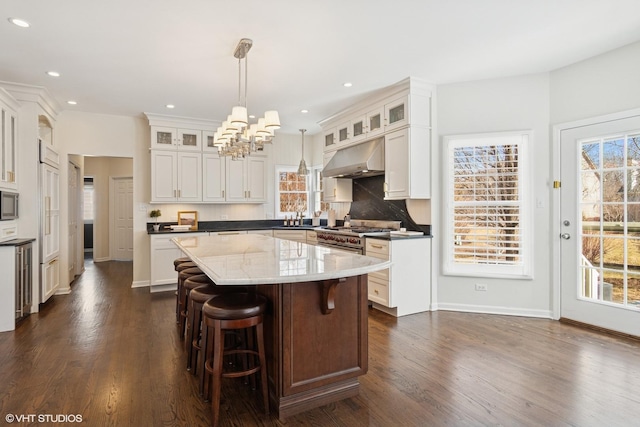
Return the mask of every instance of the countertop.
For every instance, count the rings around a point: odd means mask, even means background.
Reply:
[[[392,263],[380,259],[355,254],[341,250],[302,243],[255,234],[242,234],[238,235],[176,237],[171,240],[218,285],[276,284],[326,280],[361,275],[388,268]]]
[[[14,239],[0,242],[0,246],[18,246],[33,242],[37,239],[34,238],[21,238],[17,239]]]

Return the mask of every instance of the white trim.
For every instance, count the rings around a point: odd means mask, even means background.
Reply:
[[[132,288],[142,288],[149,287],[150,285],[150,281],[148,280],[143,280],[141,281],[133,281],[131,287]]]
[[[442,184],[443,191],[442,198],[445,218],[450,217],[451,203],[450,195],[453,181],[453,168],[449,168],[453,149],[460,141],[476,146],[483,146],[483,140],[495,138],[509,138],[518,139],[518,171],[519,175],[518,184],[520,190],[520,225],[521,243],[519,247],[521,251],[522,263],[518,265],[489,265],[456,263],[451,257],[450,250],[454,231],[452,221],[445,221],[442,225],[444,239],[442,239],[443,255],[441,261],[443,275],[454,276],[505,278],[529,280],[533,279],[534,266],[533,245],[532,190],[532,158],[530,151],[533,144],[533,130],[514,131],[494,132],[471,134],[449,135],[443,137],[443,145],[444,149],[442,163],[446,169],[446,174]]]
[[[440,303],[437,310],[448,311],[478,313],[528,317],[552,319],[552,313],[550,310],[530,309],[513,307],[476,305],[467,304],[445,303]]]

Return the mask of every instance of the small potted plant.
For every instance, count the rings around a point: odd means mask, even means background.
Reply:
[[[149,215],[150,217],[155,219],[156,223],[153,226],[154,231],[159,231],[160,224],[159,226],[158,221],[158,217],[162,216],[161,215],[161,210],[157,209],[150,211]]]

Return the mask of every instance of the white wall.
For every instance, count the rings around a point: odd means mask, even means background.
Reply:
[[[441,149],[442,137],[446,135],[532,129],[535,134],[531,151],[532,160],[534,200],[542,201],[542,208],[534,208],[534,276],[533,280],[493,279],[442,275],[439,254],[442,249],[442,239],[446,237],[440,235],[444,215],[442,210],[444,197],[440,192],[439,182],[444,172],[441,168],[445,161],[443,150],[438,150],[433,160],[434,173],[437,177],[434,184],[434,198],[433,208],[440,210],[433,215],[434,255],[433,268],[438,270],[436,281],[438,308],[468,311],[476,311],[550,317],[550,303],[552,294],[549,246],[549,192],[550,168],[549,155],[550,151],[549,132],[549,77],[547,73],[507,78],[451,84],[439,86],[437,110],[439,135],[437,142]],[[483,283],[489,285],[486,292],[475,291],[475,283]]]
[[[134,188],[134,207],[144,194],[148,194],[148,185],[149,177],[144,178],[143,166],[144,160],[133,155],[139,151],[139,146],[145,141],[149,141],[149,134],[148,125],[142,117],[130,117],[76,112],[66,110],[59,115],[54,132],[54,140],[57,147],[60,151],[61,159],[60,179],[61,185],[61,236],[68,236],[68,193],[67,189],[68,175],[68,169],[67,165],[70,155],[129,157],[133,158]],[[68,240],[63,237],[60,243],[60,269],[61,275],[60,282],[62,287],[66,287],[73,278],[68,277],[69,253]],[[143,247],[146,237],[146,244],[148,249],[148,240],[145,233],[139,231],[145,227],[146,213],[135,211],[134,216],[134,259],[137,246]],[[137,260],[134,260],[134,275],[138,266]],[[143,193],[146,183],[147,193]],[[148,263],[148,254],[145,261]]]
[[[632,44],[566,67],[551,72],[551,123],[555,124],[599,116],[611,113],[634,109],[640,107],[640,42]]]
[[[110,191],[110,179],[113,177],[133,177],[133,159],[129,158],[115,157],[84,157],[84,176],[92,176],[94,179],[94,219],[93,223],[94,237],[94,241],[93,257],[94,261],[106,260],[110,259],[110,223],[109,213]]]

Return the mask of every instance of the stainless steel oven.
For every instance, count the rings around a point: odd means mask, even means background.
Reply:
[[[391,230],[398,229],[400,225],[399,221],[358,220],[353,220],[350,227],[333,227],[317,230],[317,245],[324,246],[344,250],[362,255],[365,251],[365,236],[387,233]]]

